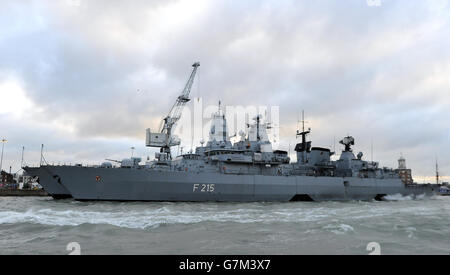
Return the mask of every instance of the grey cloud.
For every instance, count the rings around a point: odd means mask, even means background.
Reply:
[[[382,161],[392,165],[400,151],[411,158],[410,164],[422,174],[433,174],[432,168],[425,163],[437,153],[442,154],[443,169],[450,170],[449,155],[440,150],[449,147],[449,84],[444,77],[450,65],[448,30],[449,6],[438,6],[429,1],[382,1],[382,7],[368,7],[365,0],[344,1],[210,1],[189,4],[192,9],[186,10],[187,19],[174,27],[158,21],[158,13],[181,1],[81,1],[78,7],[68,6],[66,1],[32,1],[28,6],[9,0],[0,12],[0,25],[12,27],[0,40],[0,73],[16,75],[21,80],[29,97],[45,110],[40,122],[59,120],[72,125],[76,132],[70,137],[86,146],[90,138],[116,139],[121,138],[140,139],[147,127],[156,127],[158,119],[167,113],[172,102],[183,86],[189,73],[191,62],[202,61],[198,82],[194,85],[193,96],[202,96],[206,104],[215,104],[220,98],[226,105],[280,105],[283,139],[290,139],[296,129],[285,125],[296,125],[298,111],[306,108],[317,145],[330,145],[334,134],[337,138],[348,133],[355,135],[362,149],[370,151],[370,139],[374,139]],[[80,148],[93,158],[105,151],[90,151]],[[198,10],[196,16],[187,16]]]

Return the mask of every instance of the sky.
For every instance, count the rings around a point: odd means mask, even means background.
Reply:
[[[338,141],[348,134],[356,138],[355,152],[363,151],[366,159],[379,161],[381,166],[396,167],[398,158],[403,154],[417,181],[433,181],[437,157],[442,176],[450,175],[450,6],[449,0],[313,0],[137,0],[131,1],[109,0],[0,0],[0,139],[6,138],[2,169],[20,170],[22,148],[25,147],[24,163],[37,165],[40,160],[40,150],[43,143],[45,160],[50,163],[74,163],[99,164],[106,158],[120,159],[131,156],[131,146],[136,148],[134,155],[153,158],[154,149],[145,148],[145,129],[158,127],[187,81],[193,62],[200,61],[201,65],[191,92],[191,98],[201,97],[205,106],[216,105],[219,100],[227,106],[279,106],[280,149],[293,150],[300,112],[304,109],[314,146],[342,149]],[[183,143],[187,149],[191,141],[184,134]],[[178,129],[186,127],[179,122]],[[186,108],[192,109],[192,102]]]

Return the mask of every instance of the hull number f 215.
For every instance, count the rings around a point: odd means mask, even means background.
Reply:
[[[193,187],[193,192],[198,192],[213,193],[215,190],[215,184],[194,184]]]

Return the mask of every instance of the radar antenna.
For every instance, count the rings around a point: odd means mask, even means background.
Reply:
[[[346,137],[342,140],[339,143],[345,146],[345,150],[343,151],[348,152],[352,152],[351,146],[355,145],[354,138],[352,136],[348,136]]]

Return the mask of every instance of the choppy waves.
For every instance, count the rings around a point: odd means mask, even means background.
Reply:
[[[206,222],[235,223],[266,223],[281,222],[285,223],[294,222],[311,222],[326,218],[330,215],[330,211],[325,208],[318,208],[306,210],[300,209],[294,212],[291,206],[286,209],[277,209],[270,211],[271,206],[257,206],[249,204],[236,205],[230,209],[220,209],[220,205],[210,208],[197,205],[178,205],[174,204],[169,206],[153,207],[147,210],[143,209],[133,209],[133,207],[127,207],[116,210],[113,205],[108,209],[101,211],[91,209],[76,209],[40,208],[32,207],[24,211],[0,211],[0,224],[30,223],[57,226],[78,226],[84,224],[107,224],[119,227],[142,229],[153,228],[163,225],[170,224],[192,224]]]
[[[268,251],[275,253],[300,253],[323,253],[330,250],[332,254],[343,253],[365,252],[365,245],[371,241],[386,242],[383,246],[393,253],[401,253],[405,251],[409,253],[450,253],[450,232],[450,197],[419,197],[388,196],[384,202],[335,202],[307,203],[303,202],[289,203],[149,203],[77,202],[72,200],[56,201],[44,198],[0,198],[0,236],[0,246],[7,251],[18,254],[24,253],[24,245],[34,247],[38,252],[43,247],[60,249],[65,241],[86,240],[84,247],[94,240],[103,243],[90,248],[91,253],[121,253],[136,252],[136,247],[145,246],[141,253],[178,253],[180,245],[188,253],[239,253],[262,253]],[[115,251],[109,246],[118,243]],[[114,243],[109,242],[110,237],[114,235]]]
[[[416,214],[425,211],[424,215],[429,214],[439,209],[431,207],[440,203],[428,204],[428,208],[422,208],[424,204],[409,196],[394,195],[385,197],[388,202],[346,202],[300,203],[245,203],[241,204],[187,203],[84,203],[67,200],[56,202],[49,200],[43,200],[35,199],[35,204],[28,205],[27,199],[15,199],[15,209],[0,210],[0,224],[8,224],[29,223],[56,226],[78,226],[84,224],[106,224],[119,227],[139,229],[155,228],[161,225],[180,224],[192,224],[206,222],[233,223],[291,223],[318,222],[336,219],[353,220],[371,219],[382,216],[388,217],[393,214],[406,213]],[[411,202],[407,205],[393,204],[392,202]],[[344,227],[344,231],[354,231],[350,226]],[[1,204],[5,204],[8,200],[4,200]],[[424,201],[424,196],[418,198]]]

